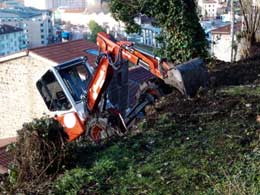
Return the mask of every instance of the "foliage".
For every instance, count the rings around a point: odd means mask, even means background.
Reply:
[[[229,95],[241,95],[245,94],[255,96],[260,96],[260,87],[258,86],[253,85],[251,86],[239,86],[229,87],[221,89],[221,93],[222,92]]]
[[[207,55],[206,46],[207,45],[204,32],[199,23],[199,19],[196,12],[196,6],[193,0],[184,1],[178,0],[169,0],[165,1],[159,0],[140,0],[136,1],[132,0],[128,1],[120,0],[110,0],[110,7],[112,14],[115,19],[123,21],[126,25],[128,32],[136,32],[140,31],[140,27],[135,23],[134,18],[142,14],[155,19],[155,24],[162,29],[161,35],[158,37],[158,41],[161,43],[161,47],[158,51],[159,55],[166,57],[172,61],[182,62],[198,56],[204,57]]]
[[[55,189],[55,193],[58,194],[64,195],[66,194],[70,195],[74,194],[76,195],[83,187],[87,188],[87,192],[90,194],[94,192],[97,193],[102,188],[101,186],[105,185],[105,181],[106,180],[102,179],[107,177],[112,176],[114,170],[116,170],[115,162],[107,159],[108,160],[101,160],[96,162],[92,169],[80,168],[76,168],[69,171],[66,171],[64,175],[56,180],[55,184],[54,185]]]
[[[63,134],[63,129],[56,120],[49,118],[43,117],[45,118],[37,119],[29,123],[24,124],[22,129],[18,131],[18,135],[17,142],[13,145],[8,148],[14,156],[14,160],[10,167],[9,181],[13,185],[13,189],[17,189],[21,188],[31,190],[35,190],[30,188],[35,184],[43,183],[46,178],[50,175],[54,176],[56,174],[61,170],[65,156],[65,149],[64,147],[65,137]]]
[[[97,34],[99,32],[105,31],[103,30],[105,29],[93,20],[91,20],[88,25],[89,28],[91,32],[91,34],[89,38],[90,41],[95,42],[96,42]]]

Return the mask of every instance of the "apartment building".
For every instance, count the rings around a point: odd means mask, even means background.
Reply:
[[[50,11],[46,10],[40,10],[33,8],[26,7],[20,6],[21,7],[16,7],[6,8],[0,9],[0,23],[5,24],[17,27],[23,29],[27,40],[27,44],[28,48],[32,48],[47,45],[53,41],[53,33],[52,14]]]
[[[219,16],[224,13],[225,13],[227,7],[227,3],[226,0],[199,0],[198,3],[198,7],[200,8],[200,12],[203,18],[215,18]]]
[[[26,40],[27,42],[25,35],[23,31],[23,29],[19,28],[4,24],[5,25],[0,25],[0,56],[3,56],[15,53],[20,51],[26,49]]]

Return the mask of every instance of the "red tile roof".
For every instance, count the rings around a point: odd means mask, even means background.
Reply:
[[[231,26],[231,24],[227,25],[213,30],[210,32],[213,34],[230,34]],[[236,32],[241,31],[242,24],[243,23],[239,22],[235,24],[234,27],[234,31]]]
[[[7,152],[6,151],[6,147],[2,147],[4,148],[0,148],[0,174],[2,174],[7,173],[8,169],[8,167],[9,163],[13,160],[12,159],[11,155]]]
[[[10,153],[6,152],[6,149],[7,145],[16,141],[16,137],[11,137],[13,138],[0,139],[0,174],[2,174],[7,173],[8,169],[8,166],[9,164],[12,160],[12,155],[11,157]]]
[[[0,139],[0,148],[4,147],[9,144],[15,142],[16,142],[16,137],[12,137],[8,138]]]
[[[85,53],[87,49],[97,49],[97,48],[96,44],[86,40],[83,39],[77,40],[70,41],[63,43],[54,44],[46,46],[30,49],[29,54],[30,52],[48,60],[52,61],[59,64],[73,59],[82,56],[87,56],[90,64],[94,64],[95,62],[96,56],[89,54]]]

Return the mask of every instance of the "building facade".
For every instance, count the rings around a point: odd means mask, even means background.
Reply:
[[[0,25],[0,56],[3,56],[15,53],[20,51],[26,49],[26,44],[27,40],[23,31],[23,29],[3,24],[5,25]]]
[[[235,35],[234,40],[234,44],[232,48],[232,43],[231,29],[231,25],[229,24],[222,27],[220,27],[211,31],[212,37],[211,50],[212,56],[216,57],[218,59],[223,61],[230,62],[231,60],[231,51],[233,48],[234,53],[232,54],[234,55],[233,58],[235,61],[239,60],[241,57],[240,48],[241,50],[241,45],[237,39],[237,37],[236,35],[241,32],[241,28],[242,26],[241,22],[239,22],[235,24],[234,29]]]
[[[198,2],[198,6],[200,10],[200,13],[203,18],[215,18],[226,12],[227,6],[227,1],[225,0],[199,0]]]
[[[141,27],[141,34],[138,36],[132,39],[131,38],[132,35],[126,37],[130,40],[147,46],[154,47],[161,47],[156,39],[160,34],[161,33],[161,29],[160,28],[153,25],[153,20],[155,19],[146,16],[144,15],[140,16],[135,18],[135,22]]]
[[[47,45],[53,42],[53,34],[52,13],[49,11],[45,10],[38,10],[33,8],[21,7],[15,7],[13,8],[8,8],[0,9],[0,23],[5,24],[17,27],[23,29],[27,40],[27,44],[28,48],[32,48]]]

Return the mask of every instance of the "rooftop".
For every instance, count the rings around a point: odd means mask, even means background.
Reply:
[[[16,141],[16,139],[17,138],[14,137],[10,138],[0,139],[0,174],[8,173],[7,172],[9,163],[12,161],[12,157],[7,151],[6,153],[6,149],[7,145]]]
[[[34,8],[28,7],[14,7],[10,8],[1,8],[0,11],[0,18],[30,18],[42,15],[43,12],[46,12],[46,10],[39,10]]]
[[[43,59],[45,59],[56,64],[59,64],[72,59],[82,56],[87,56],[90,64],[94,64],[97,57],[86,52],[86,50],[91,49],[97,49],[97,47],[95,43],[90,42],[83,39],[79,40],[70,41],[63,43],[59,43],[41,47],[30,49],[28,53],[33,54]]]
[[[23,29],[16,27],[4,24],[1,25],[0,23],[0,35],[12,33],[23,31]]]
[[[231,28],[231,24],[227,24],[229,25],[226,25],[222,27],[220,27],[211,31],[212,34],[230,34]],[[243,22],[239,22],[235,24],[234,27],[234,32],[238,32],[241,31],[242,23]]]
[[[219,3],[215,0],[204,0],[203,3],[206,4],[212,4]]]

